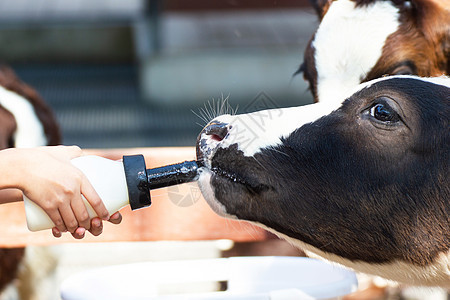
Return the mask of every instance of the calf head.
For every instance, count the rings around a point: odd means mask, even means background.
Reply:
[[[386,75],[395,75],[408,74],[426,77],[450,74],[450,0],[311,0],[320,20],[318,29],[311,39],[305,51],[304,62],[299,70],[307,81],[316,101],[332,101],[338,97],[347,96],[347,92],[359,84]]]
[[[200,170],[199,186],[207,202],[219,215],[250,221],[270,230],[307,251],[361,271],[412,284],[450,286],[449,256],[450,238],[449,209],[450,189],[448,170],[450,143],[448,117],[450,113],[450,78],[424,79],[411,76],[394,76],[379,79],[362,84],[346,101],[333,101],[333,105],[321,102],[301,107],[262,111],[244,115],[223,115],[212,120],[198,136],[197,155],[204,165]]]
[[[11,147],[33,147],[49,145],[56,145],[61,143],[61,136],[58,124],[51,109],[33,88],[21,81],[11,69],[3,65],[0,70],[0,149]]]

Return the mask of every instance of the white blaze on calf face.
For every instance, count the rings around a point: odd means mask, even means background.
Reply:
[[[42,124],[38,118],[31,103],[21,96],[2,87],[0,87],[0,104],[14,116],[17,126],[17,128],[14,137],[14,146],[18,148],[24,148],[42,146],[47,145],[47,139]]]
[[[342,101],[337,101],[333,106],[328,103],[317,103],[299,107],[295,107],[265,110],[247,114],[234,116],[228,115],[219,116],[215,121],[228,124],[229,131],[227,137],[218,143],[203,136],[207,142],[210,149],[215,147],[226,148],[233,144],[237,144],[239,150],[241,150],[245,156],[252,156],[263,148],[275,146],[281,142],[281,138],[289,136],[291,133],[305,124],[310,123],[330,113],[339,107]],[[216,146],[211,144],[217,143]]]
[[[315,57],[317,76],[318,99],[322,102],[330,102],[347,97],[349,90],[358,85],[376,63],[381,56],[383,47],[388,36],[398,30],[399,24],[399,10],[389,1],[376,1],[372,4],[356,7],[354,2],[347,0],[339,0],[333,2],[320,24],[312,45],[315,49]]]

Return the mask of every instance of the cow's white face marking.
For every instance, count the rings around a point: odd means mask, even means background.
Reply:
[[[242,115],[222,115],[215,119],[215,121],[228,124],[229,131],[227,137],[219,142],[209,139],[204,132],[201,138],[206,141],[205,148],[212,149],[219,147],[226,148],[234,144],[238,144],[238,149],[242,151],[245,156],[251,156],[260,151],[260,149],[275,146],[281,142],[281,138],[289,136],[295,130],[305,124],[313,122],[323,116],[327,115],[340,106],[341,102],[336,102],[333,106],[328,103],[319,103],[307,105],[300,107],[293,107],[287,108],[266,110]]]
[[[333,2],[320,24],[312,44],[315,49],[315,58],[317,74],[318,99],[322,102],[331,102],[349,96],[349,90],[358,85],[376,63],[381,56],[383,47],[388,36],[398,30],[399,24],[399,10],[389,1],[375,1],[369,5],[355,8],[355,3],[349,0],[339,0]]]
[[[38,118],[31,103],[19,95],[0,86],[0,104],[12,114],[16,120],[17,128],[14,137],[15,147],[20,148],[27,148],[47,145],[47,139],[42,124]]]

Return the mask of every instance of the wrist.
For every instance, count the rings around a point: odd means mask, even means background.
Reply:
[[[0,153],[0,168],[1,172],[0,177],[0,189],[11,188],[23,189],[23,178],[26,174],[24,168],[29,164],[25,161],[30,157],[24,153],[28,152],[26,149],[10,148],[9,149],[1,150]]]

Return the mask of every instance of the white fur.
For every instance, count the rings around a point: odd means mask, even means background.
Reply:
[[[372,264],[360,261],[352,261],[331,253],[325,252],[313,246],[280,233],[262,224],[255,222],[250,222],[269,231],[286,240],[296,247],[305,250],[309,256],[330,261],[363,273],[375,275],[395,281],[408,284],[422,286],[438,286],[442,288],[450,288],[450,252],[440,254],[434,263],[425,267],[419,266],[403,261],[394,261],[389,263],[379,264]]]
[[[416,265],[403,261],[394,261],[389,263],[379,264],[371,264],[366,262],[349,260],[334,254],[328,253],[298,240],[293,239],[281,234],[274,232],[284,239],[285,239],[297,247],[307,251],[309,256],[321,258],[340,264],[360,272],[379,276],[403,283],[414,285],[437,286],[445,288],[450,288],[450,251],[446,253],[441,253],[434,263],[425,267]]]
[[[323,116],[327,115],[340,106],[337,102],[334,105],[322,103],[312,104],[298,107],[264,110],[248,114],[231,116],[232,115],[224,115],[214,119],[220,122],[227,123],[229,128],[228,136],[220,142],[208,140],[206,135],[202,136],[208,141],[210,147],[217,147],[226,148],[233,144],[237,143],[239,150],[243,151],[245,156],[252,156],[263,148],[266,148],[277,145],[281,142],[281,138],[289,136],[293,131],[305,124],[313,122]]]
[[[204,198],[215,213],[221,216],[235,219],[237,218],[226,213],[226,209],[224,205],[219,202],[215,199],[214,192],[210,183],[212,172],[206,169],[202,168],[199,170],[200,176],[199,174],[198,184],[202,194]]]
[[[355,3],[349,0],[339,0],[333,2],[320,24],[312,44],[315,49],[315,56],[317,75],[318,99],[322,102],[331,102],[345,98],[350,90],[360,83],[382,55],[382,49],[388,36],[396,31],[400,24],[398,19],[399,15],[398,9],[389,1],[377,1],[367,6],[355,8]]]
[[[391,76],[378,78],[367,82],[365,82],[356,87],[351,94],[363,89],[364,88],[369,87],[378,82],[395,78],[407,78],[433,83],[433,84],[445,86],[450,88],[450,77],[445,76],[435,77],[420,77],[412,75],[394,75],[396,76]]]
[[[27,148],[47,145],[47,139],[42,124],[38,118],[31,103],[19,95],[0,86],[0,104],[11,113],[15,117],[17,128],[14,137],[15,144],[14,146],[18,148]]]

